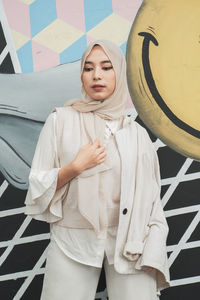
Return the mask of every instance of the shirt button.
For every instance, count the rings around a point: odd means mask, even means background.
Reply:
[[[126,207],[123,211],[124,216],[126,214],[127,214],[128,211]]]

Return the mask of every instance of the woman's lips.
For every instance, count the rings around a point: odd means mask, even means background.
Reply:
[[[98,92],[98,91],[102,91],[105,87],[104,85],[94,85],[92,86],[93,90],[94,90]]]

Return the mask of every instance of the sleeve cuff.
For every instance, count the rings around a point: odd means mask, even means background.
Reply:
[[[143,242],[135,242],[127,241],[124,248],[123,254],[128,260],[132,261],[136,261],[142,253],[143,252],[144,244]]]

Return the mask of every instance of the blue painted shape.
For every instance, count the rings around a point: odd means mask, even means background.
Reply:
[[[57,18],[56,1],[57,0],[36,0],[36,1],[32,3],[29,7],[30,20],[31,30],[31,37],[33,37],[51,23]]]
[[[32,48],[31,41],[29,41],[17,51],[18,58],[20,63],[22,73],[28,73],[33,72],[33,65]]]
[[[127,42],[124,42],[120,47],[126,57],[126,48]]]
[[[88,31],[92,29],[94,27],[113,12],[112,5],[112,0],[102,0],[98,1],[90,0],[84,0],[84,5],[85,21],[86,31]]]
[[[75,61],[80,59],[82,56],[83,52],[87,46],[86,35],[84,35],[61,53],[60,54],[60,63],[62,64]]]

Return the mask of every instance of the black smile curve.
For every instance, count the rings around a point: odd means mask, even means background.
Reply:
[[[142,49],[142,59],[145,78],[150,91],[152,95],[152,96],[158,105],[168,118],[177,126],[191,135],[195,137],[200,138],[200,131],[195,129],[189,125],[178,118],[170,109],[160,95],[155,83],[151,70],[150,62],[149,57],[149,49],[150,41],[156,46],[158,46],[158,42],[155,37],[151,34],[147,32],[141,32],[137,34],[140,36],[144,36],[143,44]]]

